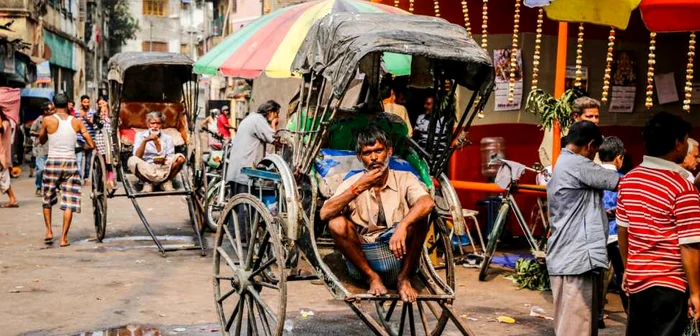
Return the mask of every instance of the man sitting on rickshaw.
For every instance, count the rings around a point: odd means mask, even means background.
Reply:
[[[182,154],[176,154],[173,140],[169,135],[165,134],[160,130],[165,121],[165,116],[160,112],[154,111],[146,114],[146,121],[149,129],[136,134],[133,149],[133,156],[129,158],[127,163],[129,170],[139,178],[144,183],[142,192],[153,192],[153,185],[160,186],[163,191],[173,191],[172,180],[178,174],[186,160]]]
[[[400,269],[396,283],[399,296],[405,302],[414,302],[418,294],[409,281],[416,270],[428,229],[427,215],[434,209],[434,202],[416,176],[409,172],[396,171],[388,168],[389,159],[393,153],[392,142],[383,131],[374,126],[369,126],[358,134],[356,148],[358,158],[364,165],[365,171],[349,178],[340,185],[334,195],[324,203],[320,213],[321,220],[329,220],[329,229],[340,252],[369,280],[369,294],[382,295],[388,293],[384,283],[377,270],[382,267],[373,262],[371,266],[365,253],[367,247],[376,242],[386,244],[387,238],[390,251],[402,263],[394,263]]]

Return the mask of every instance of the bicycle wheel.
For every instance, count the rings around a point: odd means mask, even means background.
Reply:
[[[505,222],[510,209],[510,204],[506,200],[500,207],[493,226],[488,238],[487,248],[484,252],[484,258],[481,265],[479,275],[478,277],[479,281],[485,281],[488,269],[496,249],[498,239],[501,235],[505,226]]]
[[[222,181],[217,181],[210,185],[206,193],[205,204],[204,203],[206,225],[209,230],[216,233],[218,220],[221,212],[226,204],[219,204],[218,200],[220,189],[224,184]]]

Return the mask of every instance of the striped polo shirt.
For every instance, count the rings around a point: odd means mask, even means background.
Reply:
[[[700,243],[700,196],[696,187],[687,180],[681,167],[669,161],[654,157],[645,156],[642,164],[628,173],[620,182],[616,216],[618,226],[627,227],[628,235],[627,285],[631,294],[637,293],[654,286],[666,287],[686,292],[687,282],[681,259],[680,245]]]

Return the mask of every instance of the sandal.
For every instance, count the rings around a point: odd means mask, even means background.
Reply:
[[[52,245],[54,241],[54,238],[44,238],[44,243],[47,245]]]
[[[0,208],[19,208],[19,204],[17,203],[5,203],[0,205]]]

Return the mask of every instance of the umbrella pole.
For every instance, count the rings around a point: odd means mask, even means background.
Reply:
[[[556,66],[555,81],[554,96],[558,99],[564,94],[565,90],[566,66],[568,31],[568,24],[565,22],[559,22],[557,47]],[[553,134],[552,163],[552,167],[554,167],[560,152],[561,146],[561,131],[559,122],[555,119],[552,129]]]

